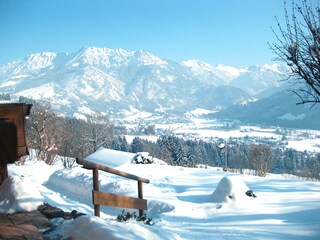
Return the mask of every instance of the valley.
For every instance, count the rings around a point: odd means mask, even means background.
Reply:
[[[291,148],[301,152],[306,151],[312,153],[316,153],[320,152],[320,131],[316,130],[287,128],[276,126],[245,125],[238,121],[223,121],[215,119],[209,119],[206,114],[212,111],[202,109],[198,109],[187,113],[181,117],[170,115],[156,115],[146,112],[139,112],[129,113],[121,118],[110,118],[112,122],[126,127],[129,133],[126,137],[129,143],[136,136],[153,141],[163,134],[173,134],[184,139],[190,139],[203,140],[209,142],[214,142],[219,141],[223,142],[231,140],[249,144],[258,143],[262,143],[283,148]],[[155,133],[147,135],[141,130],[148,126],[154,126]]]

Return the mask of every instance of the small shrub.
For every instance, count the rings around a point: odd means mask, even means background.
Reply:
[[[246,193],[247,196],[255,198],[257,197],[253,192],[252,190],[248,190]]]
[[[129,212],[125,212],[125,210],[122,210],[121,214],[118,215],[116,219],[119,222],[123,222],[127,221],[131,219],[135,220],[139,222],[142,222],[147,225],[153,225],[154,223],[151,218],[147,218],[145,214],[140,217],[139,218],[136,214],[136,212],[131,213]]]

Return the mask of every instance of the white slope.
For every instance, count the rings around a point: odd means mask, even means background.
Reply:
[[[193,73],[194,74],[200,76],[202,75],[207,76],[205,75],[210,76],[216,79],[216,83],[218,86],[221,85],[229,84],[233,80],[241,75],[241,73],[247,72],[247,69],[241,68],[240,69],[233,67],[220,64],[213,66],[207,63],[197,60],[186,60],[188,61],[183,61],[182,64],[183,65],[190,68]]]
[[[52,66],[54,64],[53,62],[55,58],[56,58],[58,54],[53,52],[41,52],[43,53],[38,53],[29,55],[25,57],[9,63],[2,66],[0,66],[0,73],[4,75],[11,76],[18,76],[26,73],[30,74],[32,73],[36,73],[41,70],[48,67]]]
[[[102,207],[102,218],[93,217],[93,206],[91,202],[92,178],[92,172],[78,166],[70,169],[61,169],[38,162],[27,161],[25,166],[9,165],[9,176],[20,176],[21,181],[28,181],[24,188],[24,194],[36,191],[35,196],[41,195],[44,201],[68,211],[76,210],[87,215],[61,225],[49,236],[53,239],[60,235],[62,239],[120,239],[195,239],[199,240],[222,239],[320,239],[320,183],[286,179],[280,175],[270,175],[264,178],[226,173],[216,168],[189,168],[160,165],[136,165],[128,164],[122,165],[118,169],[146,178],[150,179],[150,184],[143,184],[144,198],[148,200],[148,209],[147,214],[156,224],[149,226],[133,220],[121,223],[115,221],[116,216],[121,213],[122,209]],[[99,177],[101,191],[137,197],[137,182],[100,172]],[[0,209],[5,212],[4,205],[11,201],[11,206],[17,206],[14,202],[22,201],[36,207],[38,198],[32,198],[17,194],[16,186],[5,183],[0,188]],[[226,201],[213,202],[211,198],[216,189],[225,189],[225,195],[231,194],[236,197]],[[247,197],[244,192],[247,188],[253,190],[257,198]],[[230,180],[219,186],[219,182],[227,175]]]

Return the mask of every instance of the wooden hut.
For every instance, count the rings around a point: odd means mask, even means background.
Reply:
[[[29,115],[32,104],[8,102],[0,102],[0,186],[3,181],[8,175],[7,168],[7,164],[13,163],[23,156],[28,155],[28,150],[26,145],[25,128],[25,116]]]

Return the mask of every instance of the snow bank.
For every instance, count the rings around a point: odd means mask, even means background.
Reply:
[[[81,216],[75,220],[64,224],[59,227],[54,231],[50,234],[50,238],[57,239],[60,237],[67,236],[71,239],[84,240],[90,239],[95,240],[106,239],[111,240],[118,239],[116,240],[139,239],[147,239],[158,240],[171,239],[170,235],[166,235],[166,232],[160,231],[156,228],[157,227],[144,225],[143,223],[131,222],[118,222],[114,220],[104,220],[98,217],[92,216]]]
[[[93,188],[92,171],[79,167],[73,167],[75,168],[62,169],[58,170],[51,175],[47,183],[47,185],[64,191],[64,193],[72,196],[76,199],[79,199],[91,202],[92,200],[92,190]],[[99,172],[99,187],[100,191],[115,194],[130,196],[138,196],[137,190],[137,186],[136,181],[129,180],[125,178],[100,171]]]
[[[92,172],[84,169],[80,167],[73,167],[75,168],[60,169],[51,174],[48,180],[47,185],[49,185],[62,190],[76,197],[87,201],[91,201],[91,196],[93,187],[92,180]]]
[[[0,212],[6,214],[11,214],[17,212],[27,212],[31,211],[36,210],[38,206],[45,202],[43,197],[38,190],[37,185],[22,176],[15,175],[11,175],[6,179],[4,181],[0,187]]]
[[[161,216],[159,215],[166,212],[170,212],[174,210],[175,208],[174,206],[168,203],[160,201],[154,200],[152,200],[148,202],[148,209],[147,216],[151,218],[155,218]]]

